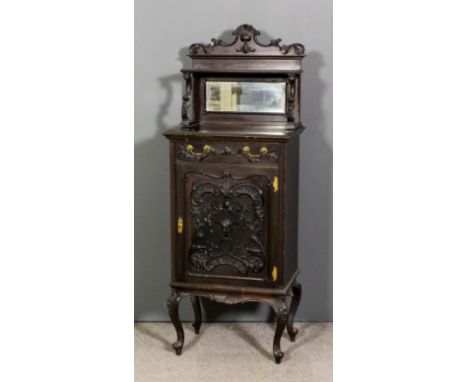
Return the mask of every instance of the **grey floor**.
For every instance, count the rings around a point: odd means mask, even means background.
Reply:
[[[203,323],[199,335],[195,334],[190,323],[184,323],[185,343],[181,356],[176,356],[171,346],[176,337],[175,330],[171,323],[135,323],[135,382],[188,382],[192,381],[203,382],[251,382],[255,381],[325,382],[332,381],[332,323],[296,323],[299,332],[294,343],[290,342],[285,330],[281,343],[282,349],[285,354],[281,364],[275,364],[272,353],[272,344],[275,327],[273,323],[257,323],[240,322],[236,323]]]

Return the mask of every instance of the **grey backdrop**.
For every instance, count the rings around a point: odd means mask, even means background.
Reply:
[[[303,297],[296,319],[307,321],[332,321],[332,52],[332,0],[241,0],[231,1],[209,0],[186,1],[178,0],[135,0],[135,266],[135,321],[168,321],[165,302],[169,294],[170,268],[169,185],[168,142],[161,135],[162,130],[179,123],[182,92],[182,81],[179,70],[189,63],[182,50],[193,42],[209,42],[212,37],[230,37],[227,31],[248,22],[261,31],[265,39],[282,38],[285,43],[299,42],[305,44],[307,55],[303,62],[302,120],[307,129],[302,135],[300,156],[299,237],[299,279],[303,286]],[[203,307],[206,319],[220,321],[247,320],[266,320],[272,318],[270,309],[266,306],[253,303],[234,306],[225,306],[204,300]],[[192,313],[189,300],[181,303],[181,320],[192,320]]]

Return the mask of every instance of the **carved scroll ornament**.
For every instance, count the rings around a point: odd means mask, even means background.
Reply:
[[[199,55],[247,54],[251,53],[264,51],[272,54],[281,55],[294,55],[301,56],[305,54],[305,49],[303,45],[299,43],[294,43],[289,45],[281,44],[280,45],[281,39],[274,39],[265,45],[258,40],[258,36],[262,34],[251,25],[247,24],[243,24],[238,27],[232,33],[234,36],[234,41],[227,43],[220,39],[211,38],[212,44],[195,43],[189,46],[189,54],[194,56]],[[276,51],[271,49],[272,47],[277,49]]]

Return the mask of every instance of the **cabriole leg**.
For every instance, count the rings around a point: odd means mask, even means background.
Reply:
[[[285,328],[287,323],[288,309],[286,304],[283,299],[277,299],[275,302],[275,310],[277,317],[277,324],[274,338],[273,349],[273,353],[275,360],[277,364],[281,363],[282,357],[283,359],[284,354],[281,350],[280,341]]]
[[[169,297],[167,301],[167,305],[170,318],[173,323],[177,333],[177,341],[172,345],[177,355],[181,355],[182,349],[184,342],[184,331],[181,322],[180,322],[178,309],[181,296],[177,290],[173,290],[172,294]]]
[[[201,325],[202,317],[201,309],[200,300],[199,296],[190,296],[191,302],[193,307],[195,320],[194,321],[193,326],[196,334],[199,334],[200,329]]]
[[[292,288],[293,293],[287,321],[287,330],[289,335],[292,342],[294,342],[297,334],[298,330],[294,328],[294,318],[298,308],[300,302],[301,296],[301,285],[297,282]]]

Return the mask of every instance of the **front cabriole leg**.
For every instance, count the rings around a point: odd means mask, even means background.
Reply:
[[[178,309],[181,298],[180,294],[177,290],[173,290],[172,294],[169,297],[167,301],[167,305],[170,318],[173,323],[177,333],[177,341],[172,345],[177,355],[181,355],[184,342],[184,331],[182,325],[180,321]]]
[[[280,344],[281,338],[287,323],[288,315],[288,309],[286,304],[283,298],[277,298],[274,302],[273,307],[277,316],[277,324],[274,338],[273,349],[273,353],[275,360],[277,364],[281,363],[282,357],[283,359],[284,354],[281,350]]]

